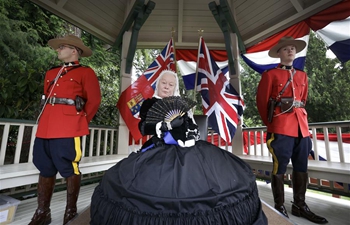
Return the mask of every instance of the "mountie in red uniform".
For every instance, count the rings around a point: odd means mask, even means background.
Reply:
[[[81,142],[82,136],[89,135],[89,123],[97,112],[101,101],[101,93],[98,79],[93,69],[79,65],[79,57],[88,57],[92,55],[92,50],[84,44],[80,38],[74,35],[68,35],[64,37],[50,39],[47,44],[57,52],[57,56],[64,64],[47,71],[44,82],[44,95],[41,100],[41,105],[42,109],[38,117],[38,126],[33,148],[33,163],[40,172],[37,189],[38,197],[38,206],[29,224],[34,225],[50,224],[52,222],[50,204],[55,185],[56,176],[58,172],[66,180],[67,194],[67,199],[65,211],[63,217],[63,224],[67,224],[77,216],[77,202],[80,189],[81,177],[81,173],[79,169],[79,163],[82,157],[82,146]]]
[[[46,104],[39,121],[36,137],[47,139],[55,138],[79,137],[89,134],[88,124],[96,113],[100,104],[101,96],[100,87],[96,76],[94,72],[91,68],[82,66],[78,64],[74,64],[70,66],[60,67],[53,68],[46,73],[44,88],[46,99],[51,97],[60,98],[65,98],[75,100],[77,95],[85,99],[86,103],[82,111],[78,112],[74,105],[58,104],[50,104],[50,101]],[[61,75],[59,75],[56,84],[55,82],[55,78],[62,69]]]
[[[292,37],[287,36],[281,38],[278,43],[269,50],[268,55],[273,58],[280,58],[280,64],[275,68],[268,70],[263,73],[257,89],[256,102],[259,113],[263,122],[267,126],[266,145],[272,157],[273,165],[271,176],[271,187],[275,203],[274,208],[286,217],[290,217],[284,205],[284,177],[289,163],[291,162],[293,168],[292,177],[293,199],[292,210],[292,215],[299,217],[303,217],[317,224],[324,224],[328,222],[326,219],[315,214],[310,210],[305,201],[305,197],[308,180],[308,158],[312,148],[308,125],[307,114],[305,108],[308,92],[308,79],[307,75],[304,71],[293,68],[293,62],[297,53],[301,52],[308,44],[302,40],[297,40]]]
[[[281,134],[294,137],[298,137],[298,127],[299,127],[303,137],[309,136],[307,113],[304,107],[292,107],[293,112],[286,113],[282,113],[280,107],[275,107],[272,123],[268,122],[268,106],[270,98],[276,99],[279,94],[295,71],[295,73],[291,82],[286,88],[281,97],[293,97],[295,101],[306,103],[308,91],[308,78],[305,72],[297,69],[284,69],[280,67],[277,67],[273,69],[265,71],[258,86],[256,100],[259,113],[264,123],[267,127],[267,132]]]

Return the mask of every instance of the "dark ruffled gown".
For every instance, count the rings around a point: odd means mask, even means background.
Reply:
[[[132,153],[129,157],[121,161],[109,169],[93,193],[91,205],[91,225],[202,225],[224,225],[247,224],[262,225],[267,224],[267,219],[262,210],[254,175],[248,165],[236,156],[205,141],[197,141],[193,147],[181,147],[177,145],[162,145],[143,152]]]

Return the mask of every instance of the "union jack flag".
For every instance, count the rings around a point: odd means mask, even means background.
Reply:
[[[198,55],[199,59],[198,68],[197,91],[201,92],[203,108],[204,114],[208,116],[208,123],[228,144],[232,139],[235,134],[238,123],[245,107],[243,100],[232,86],[211,56],[202,36],[200,40]]]
[[[142,136],[138,128],[139,118],[139,112],[141,105],[145,99],[152,97],[154,93],[155,85],[157,79],[160,73],[164,70],[171,70],[176,71],[175,69],[173,45],[173,40],[171,39],[162,51],[142,75],[132,84],[125,90],[121,94],[117,104],[120,114],[128,128],[131,134],[135,141],[138,141]]]

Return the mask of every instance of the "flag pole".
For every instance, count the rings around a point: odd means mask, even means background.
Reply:
[[[173,49],[174,59],[175,71],[177,74],[177,64],[176,55],[176,51],[174,39],[174,33],[176,32],[174,27],[172,27],[171,33],[171,37]]]
[[[204,30],[203,29],[199,29],[198,32],[199,36],[198,47],[197,56],[196,69],[195,74],[194,87],[193,92],[194,90],[193,96],[193,100],[196,101],[196,94],[198,74],[199,57],[200,47],[201,42],[202,34]],[[193,111],[195,111],[195,107],[197,106],[194,106]]]

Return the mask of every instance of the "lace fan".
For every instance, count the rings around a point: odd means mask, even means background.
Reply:
[[[176,118],[178,116],[182,116],[193,107],[195,106],[196,102],[188,98],[186,98],[178,96],[172,96],[161,99],[152,105],[152,106],[147,113],[146,119],[146,123],[157,123],[161,121],[169,122]]]

